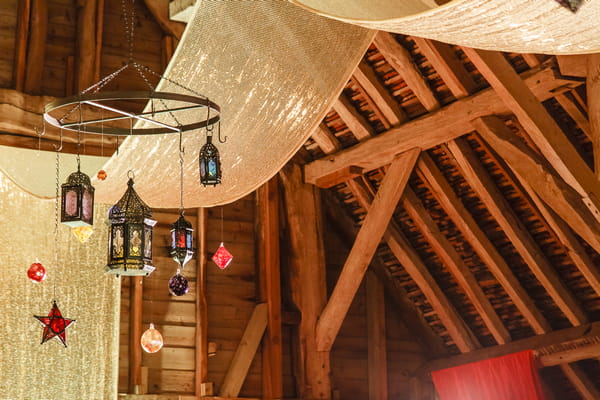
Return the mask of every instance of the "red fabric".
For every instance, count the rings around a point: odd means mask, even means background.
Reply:
[[[433,381],[440,396],[441,400],[545,400],[538,371],[536,365],[533,351],[529,350],[505,356],[432,372]]]

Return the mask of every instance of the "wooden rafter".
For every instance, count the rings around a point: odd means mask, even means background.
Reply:
[[[392,220],[384,234],[384,238],[389,248],[407,272],[420,288],[442,322],[446,328],[450,336],[461,352],[468,352],[481,346],[473,334],[466,325],[456,310],[437,283],[408,240]],[[350,181],[346,183],[363,209],[369,210],[373,200],[373,196],[366,186]]]
[[[14,84],[15,88],[18,92],[22,92],[24,88],[27,60],[27,47],[29,32],[31,5],[31,0],[22,0],[18,2],[17,21],[17,28],[15,42],[15,47],[14,78]]]
[[[600,54],[595,54],[588,56],[586,85],[588,102],[588,111],[590,126],[589,134],[590,134],[593,147],[594,161],[594,168],[596,175],[600,177]]]
[[[348,149],[340,151],[309,163],[305,167],[305,181],[314,184],[319,180],[352,166],[360,167],[367,171],[381,167],[390,163],[394,155],[401,153],[415,147],[426,149],[431,148],[465,134],[472,130],[471,120],[491,113],[500,114],[508,112],[509,108],[501,101],[493,89],[487,89],[478,92],[471,96],[456,101],[419,119],[412,120],[366,140]],[[556,78],[551,67],[543,68],[525,72],[522,77],[527,85],[540,101],[546,100],[562,90],[570,89],[574,82],[564,79]],[[334,184],[346,180],[347,176],[338,176],[336,180],[327,180]],[[422,134],[427,131],[427,135]]]
[[[582,369],[576,364],[567,364],[561,364],[560,366],[563,372],[573,384],[584,400],[595,400],[600,399],[600,392],[595,387],[594,383],[590,380]]]
[[[356,109],[346,97],[342,94],[336,101],[333,106],[333,108],[344,122],[356,138],[360,141],[371,137],[373,133],[373,129],[368,122]]]
[[[42,87],[42,82],[45,56],[45,52],[47,40],[48,18],[48,5],[46,0],[32,0],[31,7],[31,16],[29,36],[29,42],[27,50],[27,55],[26,72],[24,88],[25,92],[33,94],[40,94]]]
[[[461,232],[507,293],[536,333],[544,333],[550,330],[550,326],[535,305],[507,264],[467,210],[445,179],[433,161],[427,154],[423,153],[419,161],[417,171],[423,180],[430,185],[439,203]]]
[[[420,151],[416,148],[398,156],[391,165],[381,185],[370,210],[365,219],[330,298],[322,312],[317,327],[316,342],[318,351],[327,351],[331,348],[356,292],[379,243],[406,184]]]
[[[406,188],[402,204],[415,224],[423,234],[426,239],[449,270],[461,287],[465,292],[498,344],[503,344],[510,341],[510,334],[499,317],[474,276],[455,249],[439,229],[426,210],[414,192],[410,188]]]
[[[392,34],[385,32],[379,32],[376,36],[374,40],[375,45],[386,60],[402,77],[419,100],[428,111],[432,111],[440,108],[440,104],[423,76],[413,61],[411,56],[407,50],[396,41]]]
[[[180,22],[174,21],[169,18],[169,0],[144,0],[145,5],[152,14],[157,22],[166,34],[173,36],[179,40],[182,36],[186,25]]]
[[[354,72],[353,76],[359,84],[378,107],[386,120],[391,126],[395,126],[407,120],[407,116],[398,103],[378,79],[375,73],[365,60],[362,60]]]
[[[595,218],[600,219],[600,183],[558,125],[504,57],[502,53],[464,48],[466,54],[498,94],[501,99],[517,117],[531,138],[548,161],[562,178],[579,193],[587,207],[591,210]]]
[[[87,88],[95,82],[96,71],[97,39],[98,32],[97,29],[97,15],[98,7],[97,0],[77,0],[77,44],[76,67],[77,91],[79,92]]]
[[[600,225],[590,211],[584,204],[580,195],[551,169],[547,161],[527,147],[523,143],[501,120],[494,116],[488,116],[472,122],[478,131],[518,175],[527,181],[537,194],[541,198],[591,246],[597,251],[600,251]]]
[[[551,264],[514,212],[469,146],[463,139],[457,139],[447,144],[450,151],[469,185],[473,188],[522,258],[553,300],[573,325],[578,325],[587,322],[587,317],[573,296],[562,282]]]
[[[454,96],[458,99],[465,97],[474,92],[477,88],[476,84],[471,76],[453,50],[451,45],[427,39],[414,37],[415,42],[423,54],[432,65],[446,84]]]
[[[587,136],[591,138],[591,131],[590,124],[587,117],[583,111],[579,108],[577,103],[574,98],[572,99],[568,96],[571,95],[572,97],[572,92],[564,92],[556,95],[556,99],[560,105],[569,115],[577,124],[577,125]]]
[[[600,355],[600,321],[575,327],[555,331],[511,342],[503,345],[488,347],[464,354],[439,358],[426,363],[414,374],[419,376],[436,370],[453,367],[526,350],[533,349],[537,354],[542,366],[552,366],[583,359],[596,357]]]
[[[313,132],[311,136],[324,153],[327,154],[337,151],[341,149],[341,145],[337,139],[329,129],[324,123],[320,123],[316,129]]]

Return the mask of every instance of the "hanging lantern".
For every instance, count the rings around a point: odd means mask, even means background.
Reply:
[[[71,227],[88,226],[93,225],[93,216],[94,188],[91,184],[89,176],[80,171],[78,166],[78,170],[70,175],[67,180],[62,186],[61,211],[61,222]]]
[[[128,188],[121,199],[109,209],[109,219],[110,223],[109,236],[108,263],[106,269],[108,273],[119,275],[149,275],[155,268],[152,264],[152,230],[157,221],[151,219],[152,211],[140,198],[134,189],[133,177],[131,175],[128,184]]]
[[[170,254],[174,261],[178,263],[183,268],[188,261],[192,258],[194,252],[193,247],[193,231],[191,223],[185,219],[182,213],[177,221],[172,225],[171,232],[171,247]]]
[[[221,183],[221,163],[218,149],[212,143],[212,135],[207,135],[207,143],[201,148],[199,158],[200,182],[205,186],[210,185],[215,186]]]

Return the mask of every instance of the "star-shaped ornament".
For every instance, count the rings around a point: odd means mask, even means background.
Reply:
[[[63,317],[55,300],[48,316],[33,316],[44,326],[41,345],[53,338],[55,338],[61,342],[67,348],[66,337],[66,329],[73,324],[76,320],[65,318]]]

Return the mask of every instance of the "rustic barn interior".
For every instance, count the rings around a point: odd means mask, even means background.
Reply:
[[[322,120],[287,165],[252,194],[223,206],[187,209],[185,215],[193,223],[195,255],[184,269],[191,289],[184,297],[171,296],[166,288],[175,268],[169,255],[170,225],[179,216],[178,208],[154,209],[153,262],[157,269],[148,277],[120,277],[118,398],[122,400],[245,400],[304,399],[437,400],[431,372],[531,349],[535,354],[547,399],[600,399],[600,156],[600,58],[596,54],[574,55],[526,54],[476,49],[380,30]],[[45,103],[57,98],[74,95],[120,66],[128,51],[122,27],[122,3],[118,0],[8,0],[0,2],[0,146],[48,151],[60,142],[58,129],[38,135]],[[136,1],[136,56],[154,70],[163,74],[181,39],[195,1],[142,0]],[[108,157],[117,153],[121,138],[85,134],[80,149],[75,136],[65,136],[62,152]],[[141,334],[152,322],[163,335],[164,347],[156,354],[144,353],[139,344]],[[235,257],[228,269],[220,270],[210,258],[222,241]],[[118,90],[144,90],[145,81],[124,78]],[[149,77],[155,86],[160,77]]]

